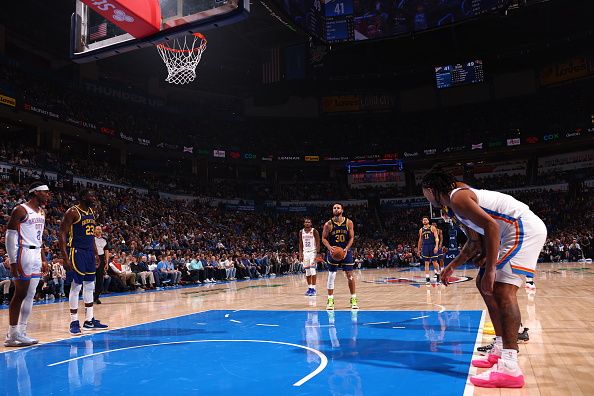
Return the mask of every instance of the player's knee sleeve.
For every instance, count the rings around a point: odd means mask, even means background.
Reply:
[[[81,288],[82,288],[82,284],[79,284],[73,281],[71,285],[69,296],[69,301],[70,309],[74,310],[78,308],[78,300]]]
[[[29,286],[27,290],[26,299],[29,298],[33,301],[39,282],[40,284],[40,278],[32,278],[30,281]]]
[[[22,302],[19,315],[19,319],[18,323],[26,325],[28,321],[29,316],[31,312],[34,298],[36,292],[37,286],[40,280],[39,278],[32,278],[30,281],[29,287],[26,295]]]
[[[327,289],[332,290],[334,289],[334,285],[336,276],[336,272],[329,272],[328,277],[327,285]]]
[[[30,310],[36,293],[37,287],[41,279],[37,278],[32,278],[30,281],[25,297],[23,300],[21,307],[21,313],[23,309],[23,307],[28,306],[29,311]]]
[[[83,290],[83,300],[86,304],[93,303],[94,299],[95,282],[93,281],[84,281],[83,284],[84,285]]]

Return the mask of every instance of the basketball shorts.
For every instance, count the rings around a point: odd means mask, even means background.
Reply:
[[[510,220],[505,227],[502,234],[496,272],[496,282],[507,283],[520,287],[524,284],[521,275],[533,277],[534,275],[538,258],[546,240],[547,232],[546,226],[541,219],[530,210],[514,220]]]
[[[94,251],[75,248],[70,248],[69,252],[69,259],[73,269],[72,271],[68,271],[67,278],[81,285],[85,281],[95,281],[96,264]]]
[[[29,280],[33,278],[41,278],[41,269],[42,265],[41,254],[41,249],[32,249],[23,247],[19,247],[17,254],[17,266],[19,277],[14,280]]]
[[[339,269],[346,271],[352,271],[354,267],[354,261],[351,250],[348,250],[346,256],[343,260],[339,261],[334,260],[328,251],[326,259],[327,263],[328,271],[333,272],[337,271]]]
[[[440,252],[436,253],[434,252],[435,246],[436,245],[423,245],[422,248],[421,257],[421,261],[433,261],[438,259],[438,253]]]
[[[304,269],[315,268],[317,267],[317,261],[316,263],[317,254],[314,252],[304,252],[303,255],[304,259],[303,260],[303,265]]]

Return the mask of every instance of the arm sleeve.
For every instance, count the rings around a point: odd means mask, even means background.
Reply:
[[[5,239],[6,243],[5,243],[8,256],[9,256],[10,264],[13,264],[17,262],[18,248],[17,244],[18,238],[18,233],[16,230],[8,229],[6,232]]]

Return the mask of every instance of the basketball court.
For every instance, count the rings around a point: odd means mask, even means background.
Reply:
[[[324,311],[326,292],[321,288],[317,297],[304,297],[305,278],[295,275],[257,280],[107,296],[96,309],[96,317],[109,324],[110,330],[102,332],[85,332],[80,338],[68,335],[68,302],[35,305],[29,333],[41,339],[41,345],[15,350],[3,349],[0,364],[6,394],[67,394],[96,392],[146,394],[163,393],[172,389],[181,394],[246,394],[377,395],[381,394],[426,395],[587,395],[593,393],[588,350],[582,346],[592,343],[591,321],[580,319],[593,301],[594,269],[582,263],[541,264],[537,277],[538,290],[518,292],[524,327],[529,327],[530,341],[520,345],[520,358],[528,383],[520,390],[476,389],[467,382],[468,374],[474,372],[470,364],[476,346],[490,342],[490,336],[482,334],[485,316],[483,303],[475,289],[472,269],[456,272],[456,283],[446,288],[438,285],[425,286],[415,270],[389,269],[356,271],[361,310],[348,309],[348,290],[343,276],[337,279],[335,312]],[[327,273],[322,273],[317,283],[323,287]],[[6,321],[8,310],[1,309],[0,320]]]

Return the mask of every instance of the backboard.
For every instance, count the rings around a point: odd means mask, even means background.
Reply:
[[[76,0],[76,9],[72,16],[71,25],[71,57],[75,62],[82,63],[101,59],[147,46],[155,45],[181,35],[207,31],[211,29],[235,23],[246,18],[249,12],[249,0],[159,0],[161,8],[161,24],[160,31],[144,38],[135,38],[90,8],[79,0]]]

